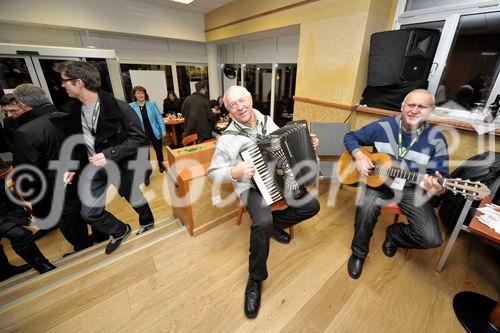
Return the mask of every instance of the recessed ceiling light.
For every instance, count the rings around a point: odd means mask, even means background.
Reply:
[[[171,0],[171,1],[187,4],[189,4],[195,0]]]

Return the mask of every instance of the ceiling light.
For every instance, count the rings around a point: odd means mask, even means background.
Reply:
[[[192,0],[170,0],[172,1],[181,3],[185,4],[189,4],[194,1]]]

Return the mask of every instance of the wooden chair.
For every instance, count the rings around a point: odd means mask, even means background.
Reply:
[[[395,214],[393,224],[397,224],[399,220],[400,215],[404,215],[400,208],[396,202],[392,202],[392,203],[382,207],[382,213],[391,213]],[[411,256],[411,249],[406,249],[405,252],[405,260],[410,260]]]
[[[237,216],[236,224],[239,225],[241,224],[242,216],[243,214],[246,210],[245,206],[241,201],[240,203],[240,207]],[[271,205],[271,211],[276,210],[285,206],[286,206],[286,204],[284,200],[280,200]],[[293,239],[294,237],[294,226],[290,226],[289,229],[290,238]]]
[[[196,144],[196,143],[198,139],[198,135],[196,133],[187,136],[182,139],[182,143],[184,147]]]
[[[17,192],[14,181],[11,176],[11,172],[13,168],[14,167],[10,166],[8,168],[0,170],[0,179],[4,179],[7,186],[22,203],[22,204],[30,215],[32,215],[32,209],[30,204],[25,201],[21,194]],[[4,190],[5,189],[0,189],[0,190]]]

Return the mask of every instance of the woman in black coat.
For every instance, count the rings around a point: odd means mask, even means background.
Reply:
[[[163,117],[167,117],[169,114],[172,115],[176,115],[181,112],[181,105],[180,101],[176,95],[173,91],[169,91],[169,92],[166,99],[164,99],[163,104]]]

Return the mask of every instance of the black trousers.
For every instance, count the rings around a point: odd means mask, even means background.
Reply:
[[[148,138],[155,152],[159,167],[163,167],[162,163],[164,160],[162,145],[162,139],[163,138],[157,139],[154,135]]]
[[[23,253],[27,251],[33,241],[33,233],[28,229],[20,225],[18,225],[11,228],[5,232],[2,236],[8,239],[11,243],[12,249],[17,253]],[[3,247],[2,250],[3,252]]]
[[[394,191],[385,186],[376,189],[364,186],[356,206],[355,217],[355,229],[354,236],[351,247],[354,255],[361,258],[365,258],[369,251],[369,243],[379,216],[381,212],[381,207],[395,201],[397,202],[401,210],[407,217],[409,224],[400,223],[391,225],[387,228],[387,235],[392,242],[399,247],[406,248],[416,248],[423,249],[437,247],[442,244],[442,239],[441,234],[430,198],[426,195],[422,189],[414,186],[406,187],[401,191]]]
[[[106,194],[108,178],[104,169],[88,166],[98,172],[93,175],[85,172],[81,175],[83,178],[83,184],[90,186],[90,190],[84,189],[82,195],[82,205],[81,214],[84,220],[103,234],[118,237],[122,236],[126,230],[126,225],[112,214],[105,210]],[[150,208],[145,198],[142,193],[138,188],[134,189],[134,198],[131,197],[132,193],[132,186],[125,186],[129,188],[120,193],[131,205],[138,214],[140,225],[146,225],[154,223],[154,218]],[[125,188],[119,184],[113,184],[117,188]],[[133,182],[130,180],[124,179],[123,181]]]
[[[241,194],[240,198],[245,205],[252,219],[250,234],[249,274],[252,279],[262,281],[266,279],[268,275],[267,268],[267,260],[269,253],[269,239],[272,228],[283,229],[287,228],[312,217],[318,213],[320,206],[316,198],[307,193],[300,199],[301,204],[297,206],[290,205],[285,209],[271,212],[270,208],[265,202],[258,190],[251,188]]]

